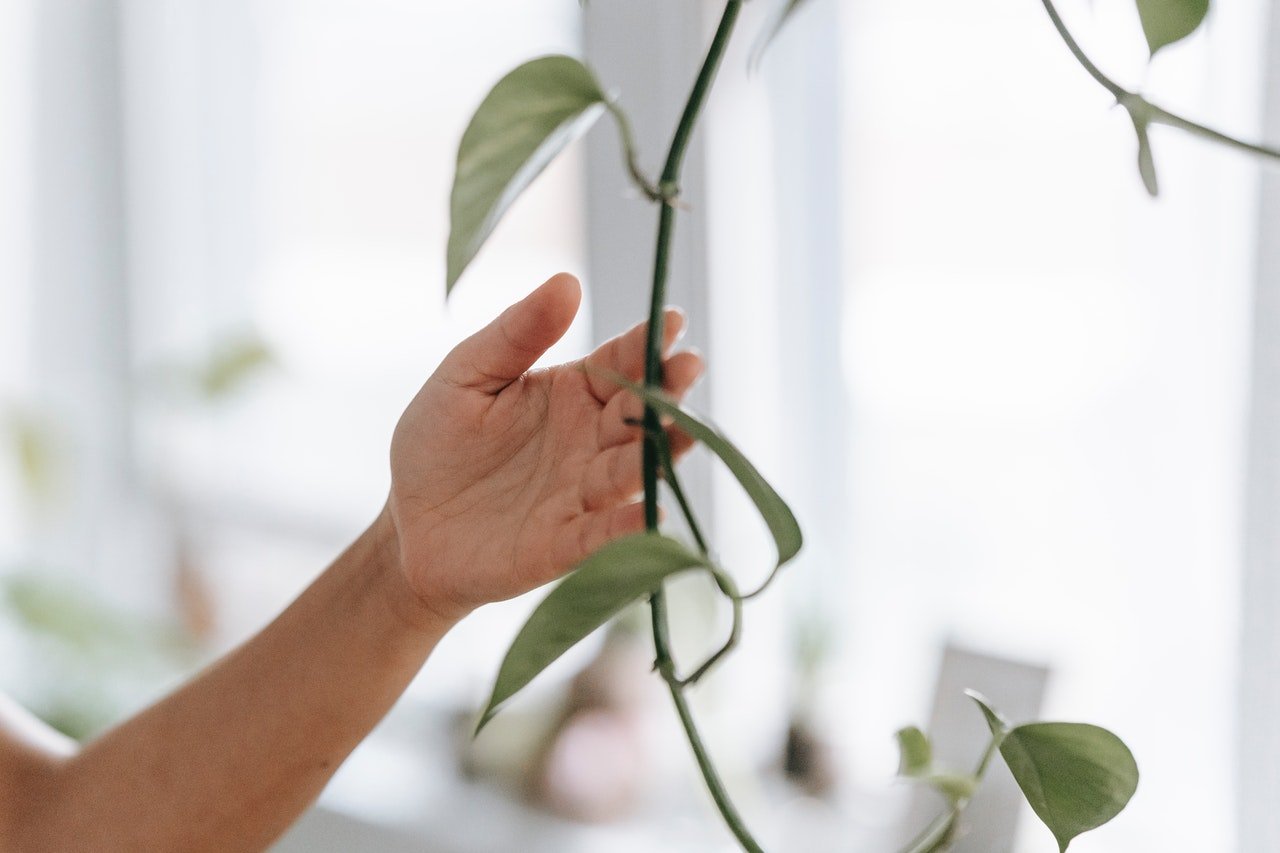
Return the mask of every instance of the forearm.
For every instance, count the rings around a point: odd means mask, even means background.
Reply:
[[[450,625],[431,615],[413,596],[394,562],[397,554],[384,518],[378,521],[278,618],[261,633],[169,697],[85,746],[77,755],[55,766],[25,812],[18,850],[115,850],[254,851],[265,848],[314,800],[334,771],[398,698]]]

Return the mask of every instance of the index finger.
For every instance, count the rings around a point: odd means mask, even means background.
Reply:
[[[585,358],[587,380],[592,394],[601,404],[607,403],[619,390],[617,384],[608,380],[607,374],[620,375],[634,381],[640,380],[643,376],[648,329],[648,322],[643,322],[606,342]],[[672,307],[665,310],[664,317],[662,355],[666,354],[685,327],[685,315],[680,309]]]

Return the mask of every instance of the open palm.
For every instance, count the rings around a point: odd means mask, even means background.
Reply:
[[[605,542],[644,529],[643,505],[634,499],[641,488],[642,431],[636,426],[643,404],[606,378],[610,372],[638,380],[643,370],[646,327],[642,324],[606,343],[582,361],[531,371],[532,364],[567,331],[581,300],[577,279],[563,274],[553,278],[453,350],[417,394],[397,425],[391,448],[392,486],[388,507],[407,580],[420,597],[441,615],[456,619],[483,603],[513,597],[558,577]],[[701,359],[686,351],[665,357],[665,388],[672,396],[682,396],[702,371]],[[665,319],[666,351],[683,326],[683,315],[670,310]],[[672,450],[678,454],[688,449],[689,438],[672,430]]]

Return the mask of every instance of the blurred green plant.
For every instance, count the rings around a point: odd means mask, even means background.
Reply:
[[[177,625],[117,608],[67,579],[54,578],[47,573],[28,570],[0,577],[0,611],[18,635],[25,678],[19,683],[7,686],[33,713],[66,735],[80,740],[99,732],[132,708],[134,695],[148,693],[190,669],[197,661],[197,648],[190,636]]]
[[[31,506],[36,507],[50,503],[57,491],[58,467],[55,432],[51,420],[37,412],[33,407],[13,404],[7,407],[0,421],[0,434],[5,440],[14,460],[22,495]]]
[[[149,393],[198,401],[205,404],[219,404],[243,394],[251,384],[279,362],[265,338],[251,329],[241,331],[225,333],[214,341],[206,351],[195,356],[164,361],[152,366],[147,372],[144,387]]]
[[[249,382],[276,363],[275,356],[265,341],[254,333],[227,338],[216,345],[203,365],[193,371],[194,384],[208,401],[220,401],[235,395]]]
[[[198,658],[196,638],[177,621],[173,623],[124,611],[90,593],[41,572],[27,571],[0,577],[0,614],[24,649],[25,679],[5,686],[42,719],[64,733],[80,740],[104,728],[133,706],[132,696],[153,692],[156,685],[190,670]],[[222,336],[202,357],[164,365],[149,373],[143,387],[154,395],[172,391],[183,404],[218,405],[235,398],[276,361],[262,337],[247,332]],[[35,509],[56,501],[66,462],[56,422],[29,406],[12,405],[0,420],[0,437],[14,458],[24,504]]]

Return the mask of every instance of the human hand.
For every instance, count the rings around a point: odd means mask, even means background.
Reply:
[[[646,327],[644,323],[613,339],[581,361],[530,371],[535,361],[568,330],[581,301],[580,285],[571,275],[557,275],[450,352],[409,405],[395,430],[391,449],[392,487],[384,515],[394,538],[392,550],[411,590],[433,614],[453,622],[484,603],[510,598],[556,579],[606,542],[644,529],[643,504],[634,500],[641,487],[642,430],[633,424],[642,416],[643,403],[601,374],[614,373],[639,381],[643,373]],[[666,392],[679,399],[702,373],[702,358],[689,350],[667,355],[684,324],[683,314],[670,309],[665,317],[664,370]],[[692,445],[687,436],[671,428],[671,448],[678,457]]]

